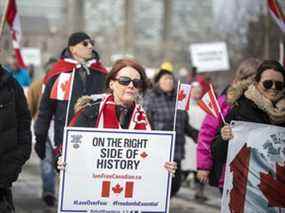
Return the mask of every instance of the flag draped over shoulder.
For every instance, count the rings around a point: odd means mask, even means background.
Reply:
[[[285,32],[285,18],[284,13],[283,13],[281,8],[280,5],[279,5],[277,0],[267,0],[268,8],[271,15],[276,22],[279,26],[283,33]]]
[[[20,44],[22,33],[21,29],[20,18],[19,13],[17,9],[16,0],[9,0],[7,8],[5,15],[5,19],[7,23],[9,26],[12,37],[12,44],[14,49],[17,62],[20,67],[26,67],[25,63],[24,63],[20,50]]]

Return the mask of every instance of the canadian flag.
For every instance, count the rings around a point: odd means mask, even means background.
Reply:
[[[283,33],[284,31],[285,33],[285,17],[280,6],[281,5],[279,5],[277,0],[267,0],[267,4],[268,4],[269,11],[273,18],[279,26]]]
[[[5,20],[6,20],[10,28],[10,30],[12,37],[12,44],[14,49],[17,62],[20,67],[26,67],[26,66],[23,60],[20,50],[20,44],[22,32],[21,29],[20,19],[19,14],[17,9],[16,0],[8,0],[8,4],[5,16]]]
[[[111,187],[111,182],[109,181],[103,181],[102,184],[101,197],[110,197],[110,193],[112,193],[118,195],[122,193],[124,193],[124,197],[127,198],[132,198],[133,196],[134,182],[129,181],[125,182],[125,185],[123,186],[118,183]]]
[[[221,113],[221,110],[219,105],[217,101],[216,94],[215,96],[214,90],[212,84],[210,84],[210,88],[198,102],[198,104],[201,108],[203,110],[207,113],[212,115],[217,118],[218,118],[219,113]]]
[[[52,88],[51,91],[50,95],[50,99],[60,100],[64,100],[65,101],[69,99],[70,89],[71,89],[72,77],[72,72],[68,73],[61,73],[54,83]]]
[[[182,110],[188,111],[189,110],[191,90],[191,85],[187,84],[180,84],[177,96],[177,109]]]

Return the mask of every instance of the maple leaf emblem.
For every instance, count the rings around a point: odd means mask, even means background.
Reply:
[[[179,92],[178,97],[178,101],[182,101],[186,96],[186,94],[185,94],[183,89],[182,88]]]
[[[260,182],[261,182],[258,186],[268,201],[268,206],[273,207],[285,208],[285,198],[284,200],[285,194],[285,175],[284,177],[285,171],[285,165],[283,166],[278,165],[278,163],[276,163],[276,180],[269,171],[268,173],[260,172]]]
[[[148,155],[145,151],[140,154],[140,155],[142,158],[146,158]]]
[[[68,85],[68,81],[64,81],[66,82],[62,82],[60,86],[60,87],[63,92],[67,92],[66,91]]]
[[[116,186],[114,187],[112,187],[112,191],[116,194],[120,194],[121,193],[123,189],[120,185],[121,184],[116,184]]]

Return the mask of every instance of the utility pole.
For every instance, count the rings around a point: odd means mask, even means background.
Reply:
[[[164,0],[164,6],[163,4],[164,9],[163,18],[163,25],[162,40],[162,44],[161,44],[163,52],[163,58],[166,58],[168,55],[170,48],[170,38],[172,27],[172,0]]]
[[[133,53],[134,37],[134,0],[125,0],[124,9],[125,15],[124,34],[124,53]]]

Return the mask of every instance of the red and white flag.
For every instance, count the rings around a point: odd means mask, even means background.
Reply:
[[[191,85],[187,84],[180,84],[179,89],[177,96],[177,109],[182,110],[188,111],[189,110],[190,102],[189,104],[190,100],[191,90]]]
[[[113,186],[110,181],[103,181],[102,184],[101,197],[110,197],[110,195],[111,193],[117,195],[123,194],[125,198],[131,198],[133,197],[134,183],[134,182],[129,181],[125,182],[124,186],[122,183],[121,185],[118,183],[117,183]]]
[[[269,11],[273,18],[279,26],[283,33],[285,32],[285,17],[280,6],[281,5],[279,5],[277,0],[267,0],[267,4],[268,4]]]
[[[22,67],[26,67],[26,66],[23,60],[20,50],[20,44],[22,32],[21,30],[20,17],[17,9],[16,0],[9,0],[7,8],[5,15],[5,19],[9,26],[12,37],[12,43],[15,53],[16,58],[19,66]]]
[[[198,102],[198,104],[201,108],[203,110],[207,113],[212,115],[218,119],[219,113],[222,117],[223,118],[220,107],[217,100],[212,84],[210,84],[210,88]]]
[[[51,91],[50,95],[50,99],[61,100],[65,101],[69,99],[70,89],[71,91],[72,76],[72,72],[68,73],[61,73],[54,83],[52,88]]]

